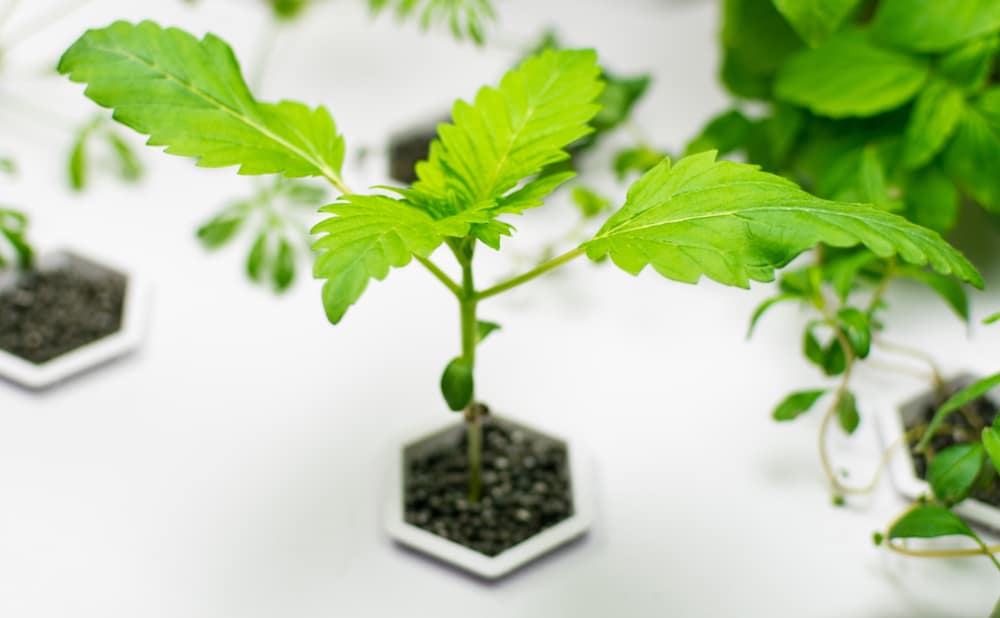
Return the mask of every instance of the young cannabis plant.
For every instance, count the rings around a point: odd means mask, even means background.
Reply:
[[[143,175],[143,169],[128,143],[117,134],[114,126],[102,118],[90,120],[78,126],[75,119],[62,117],[57,111],[38,106],[39,102],[22,96],[22,84],[8,78],[0,80],[0,103],[10,112],[35,121],[39,125],[50,127],[56,124],[66,124],[74,134],[73,143],[66,160],[67,178],[72,189],[79,192],[85,189],[93,168],[104,163],[103,159],[95,163],[91,154],[93,141],[103,142],[111,156],[110,162],[116,176],[127,183],[135,182]],[[37,16],[20,29],[0,38],[0,78],[4,77],[4,55],[25,41],[49,28],[61,19],[86,5],[91,0],[81,0],[75,3],[64,4],[54,11]],[[0,4],[0,30],[22,8],[17,0],[11,0]],[[13,170],[13,160],[0,157],[0,172]],[[50,66],[46,66],[46,73],[51,72]]]
[[[245,261],[245,270],[251,281],[260,284],[269,284],[275,292],[281,293],[289,289],[295,279],[298,259],[301,254],[311,255],[308,217],[326,201],[327,191],[323,188],[305,182],[276,177],[272,184],[259,188],[250,198],[233,201],[197,229],[197,239],[207,250],[217,250],[231,243],[244,231],[248,230],[253,240]]]
[[[461,353],[447,365],[440,384],[450,409],[465,410],[469,433],[470,499],[479,499],[480,406],[475,404],[476,347],[489,327],[478,320],[480,304],[580,257],[610,260],[631,275],[650,266],[666,278],[694,284],[704,276],[727,285],[749,287],[750,280],[772,281],[776,270],[819,243],[843,248],[862,244],[879,256],[931,267],[977,286],[983,282],[971,264],[937,235],[898,216],[869,206],[823,200],[807,194],[792,182],[749,165],[717,160],[714,152],[699,153],[673,163],[666,158],[631,186],[626,202],[610,216],[594,237],[527,272],[491,285],[479,286],[474,273],[475,256],[481,245],[496,250],[515,228],[502,219],[542,205],[547,195],[574,176],[574,172],[541,173],[569,156],[566,149],[589,134],[603,84],[593,50],[545,51],[506,74],[497,87],[483,87],[472,102],[459,101],[453,106],[452,123],[441,125],[428,159],[419,164],[414,185],[387,193],[353,192],[341,172],[346,147],[328,110],[290,101],[267,103],[257,101],[247,87],[231,47],[211,33],[200,40],[183,31],[153,24],[117,22],[106,28],[88,31],[65,52],[58,69],[75,81],[87,83],[86,94],[99,105],[114,109],[113,118],[149,137],[148,143],[172,154],[194,157],[204,167],[238,166],[240,173],[324,178],[342,195],[321,211],[328,217],[317,225],[315,276],[324,280],[323,301],[329,321],[339,323],[372,281],[385,279],[392,270],[418,261],[455,297],[460,309]],[[443,247],[455,260],[462,275],[455,280],[439,266],[435,253]]]
[[[491,0],[365,0],[372,13],[376,15],[386,12],[392,12],[399,21],[415,19],[424,31],[435,25],[446,24],[456,39],[468,38],[481,45],[484,41],[487,24],[497,18]],[[265,0],[270,6],[275,17],[282,20],[292,20],[301,16],[310,6],[317,4],[322,0]]]
[[[914,557],[949,558],[984,555],[1000,570],[1000,563],[994,554],[1000,553],[1000,545],[988,545],[954,509],[965,501],[977,491],[996,486],[1000,472],[1000,415],[996,415],[991,424],[985,424],[975,408],[975,403],[1000,384],[1000,372],[974,382],[953,395],[939,407],[930,422],[911,428],[903,442],[917,441],[915,451],[930,459],[926,471],[926,479],[931,489],[930,494],[921,497],[890,523],[886,531],[875,533],[874,542],[898,553]],[[965,549],[929,549],[908,547],[904,541],[911,539],[950,538],[967,537],[976,546]],[[962,441],[934,453],[931,444],[935,437],[962,435]],[[955,415],[960,415],[971,431],[947,426]],[[990,617],[1000,617],[999,600]],[[987,320],[994,321],[999,315]]]
[[[144,173],[143,165],[127,141],[118,134],[115,126],[102,116],[97,116],[80,127],[77,131],[68,161],[67,170],[71,188],[76,191],[82,191],[86,189],[94,167],[92,152],[94,141],[101,142],[112,156],[112,164],[117,176],[125,183],[134,183],[141,179]]]

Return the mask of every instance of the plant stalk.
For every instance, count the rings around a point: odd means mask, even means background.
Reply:
[[[578,247],[544,263],[532,270],[475,294],[476,300],[483,300],[509,290],[534,279],[584,254],[586,249]]]
[[[462,266],[462,293],[460,297],[461,339],[462,358],[474,372],[478,333],[477,316],[478,300],[475,289],[472,268],[472,256],[474,244],[467,243],[457,252]],[[481,495],[481,485],[482,425],[480,417],[480,407],[476,404],[474,394],[465,412],[467,427],[467,455],[469,470],[468,501],[473,504],[478,503]]]

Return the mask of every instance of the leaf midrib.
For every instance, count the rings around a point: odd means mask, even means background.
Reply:
[[[524,133],[540,106],[537,104],[530,104],[524,116],[524,121],[520,124],[519,128],[512,132],[511,138],[496,166],[491,174],[489,183],[485,186],[489,188],[489,195],[480,195],[474,196],[480,200],[490,199],[496,191],[496,180],[507,161],[514,150],[514,145],[520,136]],[[558,80],[559,76],[554,70],[542,89],[547,97],[554,83]],[[509,106],[505,105],[505,111],[509,111]]]
[[[93,45],[94,49],[124,58],[143,65],[166,78],[177,83],[183,88],[263,135],[312,164],[328,180],[336,186],[341,187],[343,183],[342,179],[321,160],[317,160],[302,150],[268,129],[265,125],[255,122],[254,119],[229,106],[210,94],[201,90],[189,82],[167,70],[156,63],[122,49],[97,45]]]
[[[668,225],[727,216],[735,216],[742,213],[751,212],[772,211],[817,213],[819,209],[804,210],[800,208],[781,206],[764,205],[757,207],[734,210],[721,211],[679,218],[667,219],[644,225],[627,228],[629,232],[638,231]],[[757,181],[747,181],[736,183],[731,183],[677,192],[662,204],[648,208],[637,214],[642,214],[651,209],[675,200],[680,196],[738,186],[750,185],[773,186],[773,183]],[[617,226],[597,235],[593,240],[608,238],[614,235],[614,231],[620,229],[636,217],[632,217]],[[848,216],[855,219],[862,219],[857,215],[850,213],[828,210],[824,210],[821,212],[835,212],[839,215]],[[877,224],[889,226],[890,222],[881,222]]]

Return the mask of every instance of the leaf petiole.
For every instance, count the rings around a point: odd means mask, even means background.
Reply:
[[[582,246],[574,249],[554,258],[523,274],[512,278],[506,281],[481,291],[475,294],[476,300],[483,300],[504,292],[528,282],[550,271],[563,265],[584,254],[585,250]]]
[[[460,285],[458,284],[433,262],[430,259],[415,255],[416,260],[424,266],[429,272],[449,289],[457,298],[462,299],[465,293]]]

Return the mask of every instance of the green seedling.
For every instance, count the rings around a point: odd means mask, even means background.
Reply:
[[[492,299],[580,258],[605,259],[633,276],[650,267],[667,279],[694,284],[704,277],[729,285],[748,288],[751,281],[772,281],[776,270],[819,243],[845,248],[864,245],[881,257],[924,266],[978,286],[983,282],[974,267],[936,233],[876,207],[816,198],[788,180],[745,164],[718,160],[714,151],[695,154],[674,162],[664,159],[630,186],[626,200],[590,239],[511,279],[481,285],[473,269],[480,250],[500,250],[504,239],[515,231],[506,218],[543,205],[548,194],[575,176],[573,171],[544,172],[569,157],[567,149],[590,134],[604,85],[595,52],[587,50],[544,51],[506,74],[498,86],[482,88],[472,102],[457,101],[450,123],[441,125],[427,160],[417,165],[417,180],[411,187],[354,191],[341,172],[346,146],[328,109],[291,101],[259,102],[247,86],[233,52],[223,40],[210,34],[202,39],[152,23],[120,23],[87,32],[64,53],[58,70],[86,86],[86,95],[98,104],[114,110],[113,118],[149,137],[149,145],[165,147],[168,153],[196,158],[200,167],[238,167],[241,174],[323,178],[340,196],[321,210],[326,218],[315,226],[315,277],[325,280],[322,297],[329,321],[339,324],[373,280],[383,280],[394,270],[418,262],[457,300],[461,349],[442,374],[441,389],[449,408],[464,412],[469,434],[469,498],[479,500],[481,409],[475,400],[477,347],[489,328],[480,321],[479,310]],[[441,264],[441,254],[452,257],[458,276],[449,275]]]

